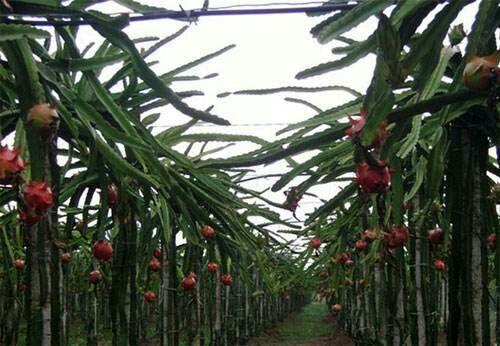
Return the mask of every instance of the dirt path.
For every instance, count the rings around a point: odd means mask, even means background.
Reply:
[[[328,317],[328,313],[325,304],[310,304],[304,308],[302,312],[280,324],[276,328],[266,331],[260,336],[253,338],[248,344],[248,346],[283,346],[287,345],[300,346],[350,346],[354,345],[351,339],[346,335],[339,331],[335,331],[333,323]]]

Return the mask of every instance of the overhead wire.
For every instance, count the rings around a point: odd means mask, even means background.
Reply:
[[[231,124],[222,126],[217,124],[209,123],[199,123],[201,124],[195,124],[190,126],[193,127],[221,127],[219,128],[226,127],[248,127],[273,126],[285,126],[293,124],[291,123],[249,123]],[[178,126],[182,126],[182,124],[177,124],[179,125],[153,125],[149,127],[156,128],[168,128]]]
[[[122,12],[119,16],[127,16],[128,22],[135,22],[162,19],[172,19],[190,21],[188,22],[196,21],[199,17],[210,16],[263,15],[272,14],[317,13],[334,11],[351,9],[358,4],[344,2],[330,5],[314,6],[300,6],[269,8],[225,9],[205,9],[183,10],[178,11],[170,10],[140,13]],[[84,14],[74,13],[0,13],[0,23],[13,24],[25,24],[39,26],[71,26],[90,25],[96,22],[91,18],[67,19],[77,17],[84,17]],[[35,20],[11,18],[11,17],[48,17],[43,20]]]
[[[299,2],[295,3],[287,2],[279,2],[261,3],[253,4],[249,3],[245,4],[237,4],[222,6],[210,7],[205,9],[203,8],[197,8],[188,10],[182,9],[177,11],[168,9],[159,12],[166,12],[170,13],[175,12],[181,12],[188,13],[191,11],[199,11],[199,12],[216,10],[231,9],[242,8],[246,7],[250,8],[255,7],[288,6],[293,7],[291,8],[312,5],[320,6],[322,8],[331,5],[325,4],[325,1],[308,1],[306,2]],[[55,18],[81,17],[83,15],[77,12],[69,13],[52,12],[36,13],[20,13],[0,13],[0,17],[7,17],[15,15],[25,15],[31,17],[42,17],[49,16]],[[143,15],[153,12],[116,11],[118,12],[109,12],[103,13],[109,16],[114,16],[136,14]],[[337,2],[336,5],[344,5],[348,4],[353,5],[361,4],[361,1],[345,1],[343,2]],[[325,13],[330,10],[324,9]]]
[[[294,2],[296,3],[288,2],[273,2],[267,3],[245,4],[236,4],[223,6],[219,6],[213,7],[211,6],[207,9],[211,10],[222,9],[229,9],[247,7],[260,7],[283,6],[295,6],[295,7],[307,5],[311,5],[326,6],[325,1],[307,1],[305,2]],[[347,1],[343,2],[340,3],[350,3]]]

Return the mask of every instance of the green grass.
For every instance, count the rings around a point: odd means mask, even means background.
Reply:
[[[319,337],[329,336],[332,331],[332,325],[329,324],[326,319],[328,312],[325,304],[311,304],[306,306],[302,312],[291,320],[284,324],[278,328],[279,336],[279,341],[284,344],[306,342]]]

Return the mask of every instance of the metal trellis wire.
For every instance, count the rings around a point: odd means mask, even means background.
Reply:
[[[302,13],[317,13],[352,9],[357,3],[337,3],[331,5],[270,8],[222,9],[200,9],[175,11],[171,10],[159,11],[144,13],[121,13],[117,16],[127,16],[129,22],[134,22],[163,19],[169,19],[182,20],[192,22],[203,16],[224,16],[247,15],[285,14]],[[91,25],[95,22],[92,18],[86,17],[84,13],[76,13],[0,13],[0,23],[13,24],[25,24],[39,26],[68,26]],[[20,17],[47,17],[43,19],[36,20],[19,18]],[[71,19],[76,17],[81,17],[77,19]]]

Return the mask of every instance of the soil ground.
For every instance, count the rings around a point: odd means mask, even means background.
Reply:
[[[265,332],[249,341],[248,346],[329,346],[353,346],[354,344],[350,338],[340,330],[336,330],[333,322],[329,316],[327,308],[324,304],[310,304],[304,308],[302,312],[288,319],[274,328]]]

